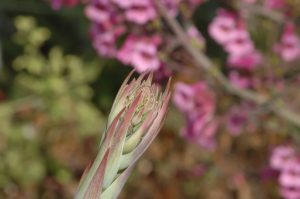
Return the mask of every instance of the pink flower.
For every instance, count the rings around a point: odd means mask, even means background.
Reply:
[[[232,106],[228,112],[226,122],[228,133],[234,136],[240,135],[241,133],[246,132],[255,132],[257,127],[255,121],[252,120],[249,115],[249,112],[255,108],[255,104],[245,101],[244,100],[241,104]]]
[[[215,17],[209,26],[208,30],[211,37],[219,43],[222,44],[224,44],[231,40],[234,36],[236,28],[236,18],[233,14],[228,11],[221,9],[217,11],[219,12],[218,13],[216,17]]]
[[[232,84],[237,87],[240,88],[249,88],[252,84],[252,82],[250,78],[245,76],[242,76],[239,72],[235,71],[231,71],[229,74],[229,78]]]
[[[134,22],[141,25],[146,23],[155,18],[156,18],[157,14],[153,4],[151,0],[142,0],[144,1],[138,0],[131,0],[132,3],[131,3],[129,7],[125,9],[125,18],[129,21]]]
[[[198,83],[190,85],[183,83],[176,83],[175,88],[173,100],[176,106],[182,111],[189,115],[190,118],[195,118],[200,116],[204,118],[211,118],[214,113],[215,109],[215,99],[214,95],[209,89],[207,85],[203,82],[198,82]]]
[[[132,6],[137,1],[135,0],[110,0],[121,8],[126,9]]]
[[[165,64],[161,63],[159,68],[154,72],[154,81],[158,83],[161,83],[168,79],[169,79],[172,74],[172,72]]]
[[[288,187],[281,187],[280,189],[280,193],[283,198],[286,199],[299,199],[300,197],[300,188]]]
[[[286,164],[295,158],[296,153],[294,149],[290,146],[279,146],[275,148],[274,148],[271,155],[270,160],[270,165],[273,169],[281,171],[285,169],[286,168]]]
[[[250,36],[248,32],[246,30],[242,29],[238,29],[232,32],[231,40],[229,40],[229,42],[225,44],[225,49],[230,55],[235,56],[240,56],[248,53],[254,50],[254,46],[250,38]]]
[[[211,150],[215,149],[216,145],[216,140],[215,136],[217,131],[218,123],[210,119],[209,120],[202,117],[197,117],[199,118],[189,119],[187,120],[187,124],[185,128],[181,132],[184,137],[190,141],[193,142],[206,149]]]
[[[293,61],[300,58],[300,40],[298,36],[296,35],[294,25],[292,24],[287,24],[284,31],[279,44],[275,45],[274,50],[280,55],[283,60],[288,62]]]
[[[194,106],[194,100],[193,100],[195,93],[193,87],[187,84],[180,82],[175,84],[175,89],[173,97],[173,100],[175,104],[182,112],[187,113],[190,111],[192,111]]]
[[[284,7],[286,5],[285,0],[265,0],[265,7],[272,10],[273,9],[280,9]]]
[[[63,6],[72,7],[78,4],[79,2],[79,0],[51,0],[51,4],[53,9],[57,10],[61,8]]]
[[[211,150],[215,148],[215,136],[218,125],[213,119],[215,108],[215,98],[212,92],[209,90],[207,85],[203,82],[200,82],[190,85],[182,83],[176,83],[175,88],[173,99],[175,104],[179,109],[185,113],[187,121],[186,127],[182,131],[183,136],[187,139],[207,149],[211,149]]]
[[[154,71],[158,69],[160,65],[160,61],[158,57],[158,54],[157,49],[160,42],[160,38],[158,37],[152,37],[150,38],[146,37],[142,37],[131,35],[129,36],[128,36],[126,40],[120,49],[117,54],[117,58],[122,62],[125,64],[129,64],[133,66],[138,72],[150,71]]]
[[[115,57],[116,53],[116,49],[115,42],[116,44],[116,39],[113,33],[107,32],[106,32],[102,34],[96,34],[94,37],[93,45],[94,47],[100,55],[108,57]]]
[[[237,106],[233,106],[229,112],[227,124],[227,128],[229,133],[230,134],[234,136],[240,135],[243,131],[244,127],[245,128],[248,118],[247,113],[246,115],[245,111],[242,111],[241,107]]]
[[[117,40],[125,31],[125,27],[123,24],[124,18],[118,14],[116,7],[109,1],[105,0],[100,1],[94,0],[86,7],[85,12],[86,16],[92,21],[91,31],[91,35],[93,42],[94,47],[100,55],[108,57],[116,57],[116,44]]]
[[[109,8],[110,5],[102,4],[97,4],[95,5],[88,5],[85,9],[85,14],[88,18],[94,22],[99,23],[105,23],[110,22],[112,15],[112,10],[110,9]]]
[[[230,66],[235,68],[239,68],[248,70],[252,70],[259,66],[260,65],[262,61],[262,57],[260,53],[255,50],[251,51],[250,51],[244,54],[237,55],[235,54],[230,54],[227,61]]]
[[[300,162],[294,159],[292,159],[288,161],[285,161],[285,164],[281,173],[279,177],[279,182],[281,186],[286,187],[292,187],[300,189]]]

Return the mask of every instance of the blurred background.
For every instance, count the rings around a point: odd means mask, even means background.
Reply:
[[[102,132],[114,98],[122,82],[132,68],[118,59],[103,55],[95,47],[93,34],[90,29],[91,21],[86,15],[87,0],[72,6],[72,1],[56,6],[55,1],[31,0],[0,0],[0,199],[33,199],[72,198],[84,169],[96,155]],[[199,95],[206,92],[212,92],[214,97],[208,101],[215,101],[212,119],[218,123],[218,131],[198,139],[214,138],[213,144],[200,141],[196,143],[188,136],[189,120],[176,99],[169,109],[169,113],[164,127],[157,138],[137,164],[120,197],[124,198],[158,199],[162,198],[253,199],[264,199],[281,198],[278,183],[279,171],[270,167],[269,159],[273,149],[279,145],[291,145],[296,149],[300,139],[298,127],[269,113],[268,104],[260,106],[231,95],[219,88],[210,77],[200,70],[183,49],[177,45],[177,40],[167,41],[171,31],[162,19],[157,19],[147,31],[153,32],[154,27],[158,27],[157,35],[163,35],[163,43],[167,43],[160,56],[169,72],[155,73],[159,83],[163,86],[168,77],[173,74],[174,95],[180,95],[180,87],[176,87],[177,82],[194,83],[199,80],[207,82],[207,88],[197,91]],[[195,48],[206,53],[210,58],[228,78],[232,68],[226,66],[226,58],[228,54],[209,32],[209,25],[214,19],[219,8],[241,12],[254,43],[268,62],[263,62],[264,67],[251,71],[237,68],[238,73],[248,78],[255,78],[253,85],[248,88],[262,94],[273,93],[276,99],[278,90],[285,95],[280,103],[286,103],[294,110],[299,110],[300,87],[299,60],[287,63],[279,59],[270,46],[280,40],[285,22],[294,21],[294,30],[297,35],[300,9],[298,1],[286,1],[290,10],[277,9],[279,14],[271,12],[271,20],[252,6],[264,7],[263,1],[228,1],[209,0],[200,2],[190,11],[183,4],[176,19],[181,24],[186,24],[186,18],[201,31],[202,41]],[[241,79],[235,80],[230,81],[241,85]],[[137,30],[129,25],[128,32]],[[300,172],[293,175],[300,178]],[[300,187],[290,189],[300,191]],[[287,21],[283,16],[291,17]],[[275,89],[268,87],[276,85]],[[285,65],[284,69],[279,67]]]

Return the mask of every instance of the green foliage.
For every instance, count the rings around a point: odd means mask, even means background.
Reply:
[[[76,180],[70,171],[72,166],[66,157],[70,157],[78,166],[79,170],[87,163],[82,161],[81,157],[76,157],[79,146],[83,145],[84,139],[94,135],[98,137],[103,126],[103,116],[91,101],[93,91],[90,86],[100,74],[102,68],[97,61],[93,60],[86,62],[81,57],[73,55],[65,55],[60,47],[56,46],[45,50],[45,45],[51,34],[47,28],[38,27],[36,20],[32,17],[19,16],[15,21],[16,32],[13,36],[15,43],[23,47],[23,53],[13,61],[13,67],[17,72],[12,86],[13,96],[11,100],[0,104],[0,198],[9,196],[2,190],[7,190],[10,185],[17,185],[19,191],[23,191],[31,186],[38,188],[43,179],[50,173],[60,183],[69,183]],[[67,140],[71,146],[64,145]],[[61,148],[67,151],[56,150]]]

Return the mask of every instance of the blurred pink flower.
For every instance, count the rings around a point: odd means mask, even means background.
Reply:
[[[173,100],[175,104],[182,112],[187,113],[192,110],[193,110],[194,103],[193,99],[195,94],[194,90],[192,86],[181,82],[177,83],[176,83],[174,92],[173,96]]]
[[[176,83],[175,88],[173,99],[175,104],[181,111],[185,113],[187,121],[185,128],[183,128],[182,133],[185,138],[207,149],[211,150],[215,148],[215,136],[218,125],[218,122],[214,121],[215,102],[215,98],[213,93],[209,89],[205,82],[200,82],[190,85],[183,83]]]
[[[244,132],[255,132],[257,128],[255,120],[252,118],[250,118],[251,110],[255,109],[255,104],[252,103],[248,101],[242,101],[241,104],[232,106],[229,110],[227,114],[226,126],[227,126],[228,133],[234,136],[239,135]]]
[[[265,7],[269,9],[280,9],[284,7],[286,5],[285,0],[265,0]]]
[[[51,4],[53,9],[57,10],[61,8],[63,6],[72,7],[78,4],[79,2],[79,0],[51,0]]]
[[[175,104],[180,110],[189,115],[190,118],[202,117],[205,118],[211,118],[214,113],[215,109],[215,98],[213,92],[211,92],[205,82],[200,82],[190,85],[183,83],[179,82],[181,83],[176,83],[173,98],[173,100]]]
[[[154,81],[158,83],[161,83],[166,80],[170,78],[172,74],[172,72],[165,64],[161,63],[159,68],[154,72]]]
[[[300,197],[300,188],[288,187],[281,187],[280,189],[280,193],[283,198],[286,199],[299,199]]]
[[[98,4],[98,6],[92,5],[88,5],[85,9],[85,15],[91,20],[97,23],[103,23],[110,20],[111,14],[107,9],[109,8],[105,6],[107,5],[101,4],[103,5],[99,4]],[[99,6],[101,5],[101,7]]]
[[[230,41],[229,39],[229,42],[225,44],[225,49],[230,55],[235,56],[240,56],[248,53],[254,50],[254,46],[250,38],[250,36],[248,32],[246,30],[242,29],[239,29],[232,32],[232,37]]]
[[[296,153],[293,147],[289,146],[279,146],[275,148],[274,148],[271,155],[270,160],[270,164],[271,168],[277,170],[281,171],[285,169],[288,162],[289,162],[295,158]]]
[[[262,60],[263,59],[261,54],[258,51],[254,50],[252,51],[250,51],[244,54],[237,55],[235,54],[230,54],[227,61],[230,66],[235,68],[239,68],[248,70],[252,70],[259,66],[261,64]]]
[[[300,189],[300,163],[298,160],[294,159],[290,159],[285,161],[283,169],[279,177],[279,182],[281,186],[288,187],[294,187]]]
[[[144,1],[138,0],[130,0],[131,3],[130,4],[125,10],[125,18],[129,21],[134,22],[141,25],[146,23],[154,19],[157,15],[155,8],[151,0],[142,0]],[[123,1],[125,0],[121,0]]]
[[[119,14],[116,8],[110,1],[106,0],[99,1],[97,0],[92,0],[85,10],[85,14],[92,22],[91,30],[90,31],[93,42],[94,47],[100,55],[108,57],[116,57],[116,44],[117,40],[125,31],[125,27],[123,24],[124,19],[122,15]]]
[[[281,196],[285,199],[299,199],[300,197],[300,163],[299,154],[296,153],[295,149],[291,146],[279,146],[274,149],[273,150],[270,159],[270,164],[271,168],[276,170],[279,171],[279,176],[280,192]]]
[[[293,61],[300,58],[300,40],[298,36],[296,35],[294,25],[290,23],[286,25],[282,36],[279,44],[275,45],[274,50],[280,55],[283,60],[288,62]]]
[[[206,149],[210,150],[214,150],[216,146],[216,137],[215,137],[217,132],[218,122],[215,121],[210,118],[206,118],[199,116],[201,117],[190,119],[188,117],[186,126],[183,128],[181,132],[184,137],[188,140],[195,143],[200,146]]]
[[[245,111],[244,112],[240,106],[233,106],[229,112],[227,122],[227,127],[228,133],[234,136],[240,135],[245,127],[248,119],[248,117]]]
[[[111,0],[111,1],[121,8],[126,9],[132,6],[137,1],[135,0]]]
[[[252,82],[251,78],[247,77],[248,76],[243,76],[237,71],[231,71],[229,74],[229,78],[232,84],[237,87],[240,88],[249,88],[251,86]]]
[[[235,32],[237,23],[236,20],[237,20],[235,15],[230,12],[223,9],[219,9],[217,15],[213,20],[209,26],[208,30],[211,37],[215,40],[220,44],[224,44],[231,40],[235,36]]]
[[[138,72],[153,71],[159,69],[160,64],[161,64],[158,56],[158,52],[157,48],[160,43],[160,38],[158,37],[145,37],[139,36],[129,35],[118,52],[117,54],[117,58],[125,64],[128,64],[133,66]]]

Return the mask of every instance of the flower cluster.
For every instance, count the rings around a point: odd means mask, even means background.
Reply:
[[[125,0],[91,0],[85,11],[87,17],[92,21],[91,34],[94,48],[96,49],[99,55],[111,58],[115,58],[122,62],[123,64],[132,66],[140,73],[147,71],[158,71],[165,65],[159,55],[159,48],[162,46],[163,36],[161,35],[151,33],[155,32],[153,24],[158,19],[159,15],[153,1],[151,0]],[[170,13],[174,16],[176,16],[178,12],[178,7],[182,0],[164,0],[163,2],[165,6],[169,8]],[[197,5],[203,2],[203,0],[191,0],[187,3],[192,6]],[[201,35],[194,30],[193,34]]]
[[[118,0],[114,0],[110,1],[106,0],[92,0],[86,8],[86,15],[92,22],[91,34],[94,47],[100,55],[112,58],[116,58],[124,64],[131,65],[139,72],[150,71],[154,71],[158,69],[161,63],[158,54],[158,49],[160,42],[160,38],[157,36],[146,36],[143,30],[132,31],[126,36],[124,41],[119,48],[117,45],[118,40],[128,32],[129,26],[136,29],[140,26],[142,26],[157,18],[157,13],[152,1],[148,0],[143,1],[133,0],[124,1]]]
[[[297,36],[295,32],[295,28],[294,24],[290,23],[287,23],[285,27],[279,43],[275,45],[274,49],[280,56],[284,61],[288,62],[293,61],[300,58],[300,40],[298,36]]]
[[[186,120],[186,127],[182,131],[183,136],[189,140],[194,142],[207,149],[215,149],[215,138],[216,132],[218,125],[214,117],[215,109],[215,97],[213,92],[211,92],[205,82],[200,82],[190,85],[182,83],[176,83],[175,88],[173,100],[176,106],[185,114]]]
[[[299,199],[300,197],[300,154],[291,146],[279,146],[275,148],[274,148],[270,158],[270,164],[271,168],[277,170],[279,173],[280,195],[281,194],[283,198],[288,199]]]
[[[230,67],[242,69],[252,70],[261,64],[262,60],[262,56],[256,49],[245,26],[244,22],[237,14],[223,9],[219,9],[217,15],[210,24],[209,29],[210,36],[217,42],[224,47],[224,50],[229,54],[227,62]]]

